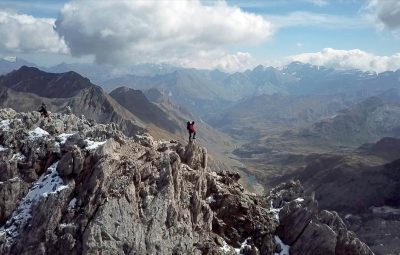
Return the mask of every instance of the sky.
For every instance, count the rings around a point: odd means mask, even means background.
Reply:
[[[44,66],[49,66],[63,62],[92,62],[120,67],[141,63],[167,63],[179,66],[207,69],[217,68],[229,72],[241,71],[260,64],[278,66],[296,61],[342,69],[360,69],[364,71],[381,72],[400,69],[400,1],[395,0],[224,0],[95,0],[0,0],[0,57],[16,56]]]

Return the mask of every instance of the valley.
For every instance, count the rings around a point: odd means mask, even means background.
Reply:
[[[118,123],[126,135],[142,132],[148,132],[157,139],[177,140],[183,143],[187,140],[185,125],[187,120],[195,120],[198,133],[198,142],[210,149],[210,163],[214,169],[238,171],[243,177],[240,181],[248,190],[262,195],[275,186],[293,179],[302,181],[307,194],[315,194],[322,209],[335,210],[345,219],[346,224],[370,245],[377,254],[385,254],[399,248],[393,240],[400,237],[395,229],[387,229],[380,227],[386,224],[400,224],[400,214],[395,213],[400,204],[395,192],[399,187],[398,179],[400,152],[400,72],[391,72],[372,76],[368,73],[341,71],[297,63],[293,63],[280,69],[260,66],[242,73],[229,74],[218,71],[189,70],[183,69],[144,77],[143,73],[100,81],[96,86],[76,72],[58,73],[48,73],[33,67],[24,67],[0,77],[0,105],[22,111],[30,111],[45,102],[51,111],[63,113],[68,106],[74,114],[102,123]],[[393,208],[382,212],[375,208]],[[367,230],[374,227],[373,233]]]

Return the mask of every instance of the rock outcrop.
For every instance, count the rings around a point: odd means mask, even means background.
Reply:
[[[290,246],[290,255],[327,255],[344,254],[348,255],[355,254],[373,254],[369,247],[358,239],[353,232],[347,230],[346,225],[336,212],[332,212],[324,210],[320,212],[318,209],[318,202],[314,199],[314,195],[306,196],[300,183],[295,181],[282,184],[271,191],[270,195],[273,207],[279,218],[279,225],[276,232],[279,238],[286,244]]]
[[[207,150],[193,143],[185,146],[175,141],[155,141],[149,134],[129,138],[124,136],[117,124],[97,124],[69,114],[51,114],[50,119],[41,119],[37,113],[18,113],[9,109],[0,109],[0,226],[0,254],[275,254],[281,254],[288,249],[293,254],[372,254],[366,245],[359,241],[346,227],[337,214],[325,211],[318,212],[317,203],[313,198],[305,196],[300,183],[292,182],[279,186],[267,196],[260,196],[247,192],[238,182],[240,175],[226,171],[215,172],[207,163]],[[292,247],[283,247],[285,243]]]

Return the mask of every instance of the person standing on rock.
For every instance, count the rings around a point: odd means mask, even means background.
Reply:
[[[39,110],[38,111],[42,114],[40,115],[46,118],[50,117],[49,116],[48,111],[47,113],[47,108],[45,103],[42,103],[42,104]]]
[[[193,138],[193,140],[197,138],[195,138],[196,134],[196,131],[194,127],[195,122],[193,120],[192,122],[188,121],[187,124],[187,129],[189,133],[189,142],[193,141],[192,140]]]

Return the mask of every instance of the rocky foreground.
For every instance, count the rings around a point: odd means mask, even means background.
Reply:
[[[50,119],[41,119],[38,113],[18,113],[10,109],[0,109],[0,254],[207,254],[346,254],[350,255],[373,254],[367,246],[356,238],[355,234],[347,230],[345,224],[335,212],[319,211],[317,201],[311,196],[306,196],[299,182],[292,182],[280,185],[264,197],[247,192],[238,182],[240,175],[227,171],[214,172],[212,166],[207,166],[208,155],[206,149],[192,143],[185,146],[175,141],[154,141],[150,136],[145,134],[130,138],[124,136],[116,124],[102,125],[68,114],[51,114]]]

